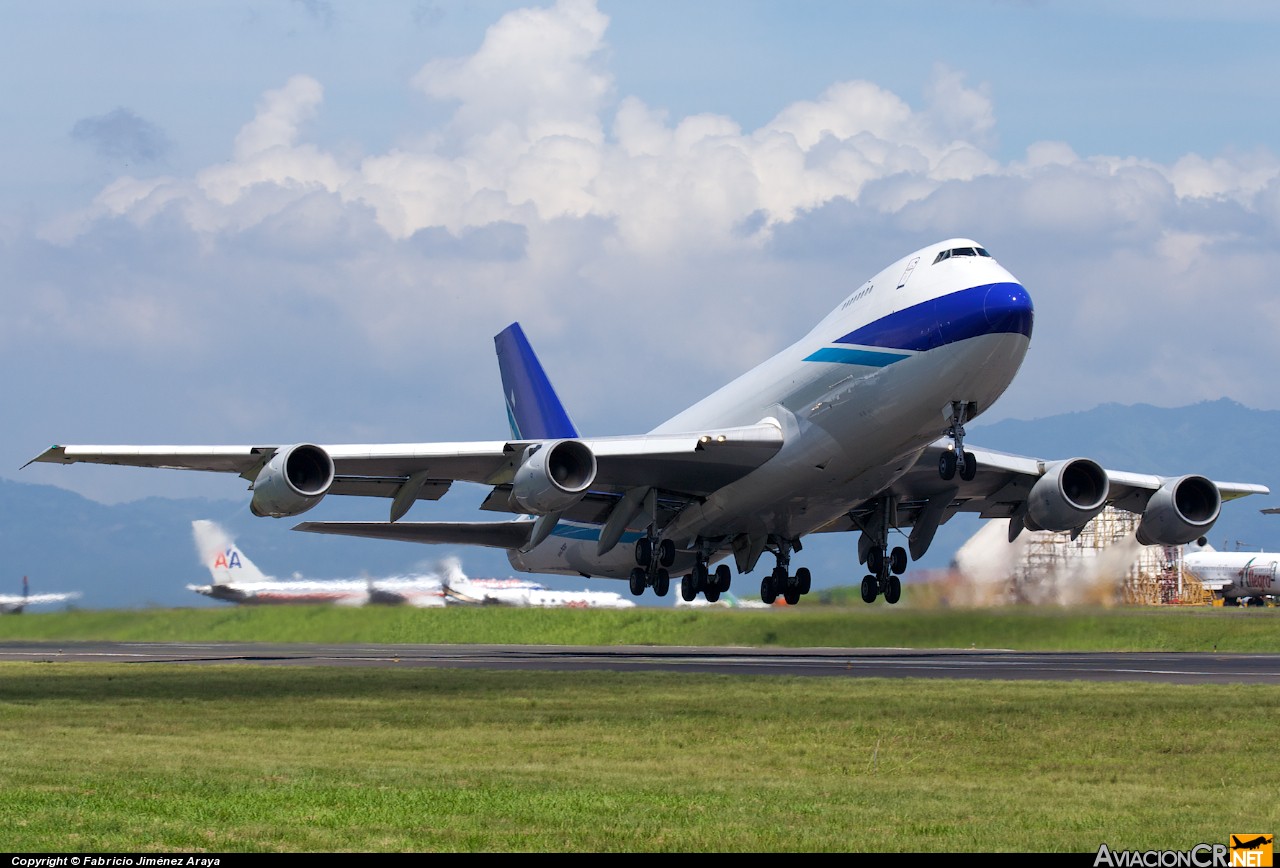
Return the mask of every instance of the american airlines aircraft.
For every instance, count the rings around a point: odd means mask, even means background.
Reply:
[[[80,592],[68,592],[37,594],[30,594],[28,578],[23,576],[23,590],[21,595],[0,595],[0,614],[21,614],[27,606],[63,602],[81,597]]]
[[[1265,605],[1267,597],[1280,597],[1280,553],[1235,551],[1231,552],[1217,551],[1202,538],[1195,543],[1187,544],[1183,554],[1183,570],[1194,577],[1226,605]]]
[[[215,599],[241,604],[330,604],[360,607],[367,604],[410,605],[421,607],[442,607],[446,605],[444,585],[440,577],[433,575],[398,576],[379,579],[280,579],[264,574],[235,543],[224,529],[213,521],[197,520],[192,522],[193,535],[200,560],[209,571],[212,579],[210,585],[187,585],[189,590]]]
[[[1217,482],[1196,474],[1169,476],[1106,470],[1088,457],[1044,459],[994,452],[965,443],[965,425],[988,410],[1014,379],[1030,344],[1033,304],[1027,290],[977,241],[954,237],[910,253],[852,290],[807,334],[772,358],[645,434],[583,438],[571,421],[517,323],[495,336],[512,437],[493,441],[332,445],[308,443],[226,446],[53,446],[31,460],[67,464],[82,462],[236,473],[250,482],[252,511],[258,516],[300,516],[328,495],[379,496],[390,500],[388,522],[302,522],[298,530],[427,543],[471,544],[503,548],[518,571],[624,579],[632,595],[666,595],[675,576],[686,602],[701,594],[712,603],[731,586],[732,572],[752,574],[766,552],[773,558],[759,582],[761,601],[795,604],[811,589],[811,571],[792,562],[811,533],[856,533],[864,601],[898,602],[908,559],[924,556],[939,526],[960,511],[1009,520],[1011,538],[1027,529],[1075,532],[1109,504],[1141,515],[1140,543],[1180,545],[1204,535],[1218,518],[1223,501],[1270,491],[1258,484]],[[419,500],[438,500],[456,480],[490,487],[483,509],[516,516],[499,521],[421,522],[401,520]]]

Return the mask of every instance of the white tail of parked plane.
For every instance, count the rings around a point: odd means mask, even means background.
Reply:
[[[23,576],[22,595],[0,595],[0,614],[21,614],[27,606],[56,603],[75,599],[81,596],[80,592],[68,592],[37,594],[29,594],[28,576]]]
[[[231,585],[241,583],[258,583],[270,581],[272,577],[265,575],[235,544],[229,533],[215,522],[204,520],[194,520],[192,525],[196,548],[202,562],[210,572],[214,585]]]

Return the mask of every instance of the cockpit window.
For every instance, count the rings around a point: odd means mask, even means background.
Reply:
[[[934,264],[953,257],[972,256],[991,257],[988,251],[981,247],[961,247],[940,251],[934,260]]]

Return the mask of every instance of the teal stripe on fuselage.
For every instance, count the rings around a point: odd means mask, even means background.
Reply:
[[[577,540],[598,541],[601,534],[602,527],[598,525],[589,525],[571,524],[561,521],[552,532],[551,536]],[[625,531],[619,542],[628,543],[633,543],[645,534],[639,531]]]
[[[824,347],[806,357],[803,361],[826,362],[865,366],[870,367],[884,367],[897,361],[907,358],[907,354],[901,354],[859,349],[851,349],[831,347]]]

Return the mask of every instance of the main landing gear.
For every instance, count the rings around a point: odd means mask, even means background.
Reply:
[[[871,604],[883,593],[886,602],[892,604],[897,603],[901,595],[901,581],[899,577],[906,570],[908,563],[908,551],[901,546],[894,547],[890,552],[888,543],[890,531],[898,526],[896,499],[891,496],[884,496],[876,506],[873,514],[860,523],[864,532],[858,541],[859,560],[867,565],[870,574],[865,576],[861,585],[861,595],[864,602]]]
[[[865,603],[873,603],[882,592],[888,604],[897,604],[901,595],[901,582],[899,577],[906,569],[908,560],[906,550],[900,546],[893,549],[891,553],[886,554],[887,545],[872,549],[868,552],[867,565],[872,574],[865,576],[861,586],[861,596]]]
[[[650,532],[636,541],[635,558],[638,565],[631,572],[629,578],[629,588],[632,595],[641,597],[646,587],[653,587],[655,595],[665,597],[670,588],[670,574],[668,569],[675,560],[675,545],[671,540],[659,539]]]
[[[799,540],[788,540],[784,539],[776,542],[769,550],[774,553],[777,559],[777,565],[770,575],[761,580],[761,600],[767,604],[773,604],[780,595],[789,606],[798,604],[800,597],[809,593],[811,586],[811,574],[807,568],[799,568],[793,576],[789,574],[790,557],[792,550],[799,552],[802,548]]]
[[[975,477],[977,468],[976,459],[964,451],[963,440],[965,434],[964,423],[971,415],[973,407],[971,402],[952,401],[951,406],[951,414],[949,427],[944,433],[953,440],[953,448],[943,452],[939,459],[939,474],[943,480],[952,480],[958,472],[962,480],[969,481]]]

